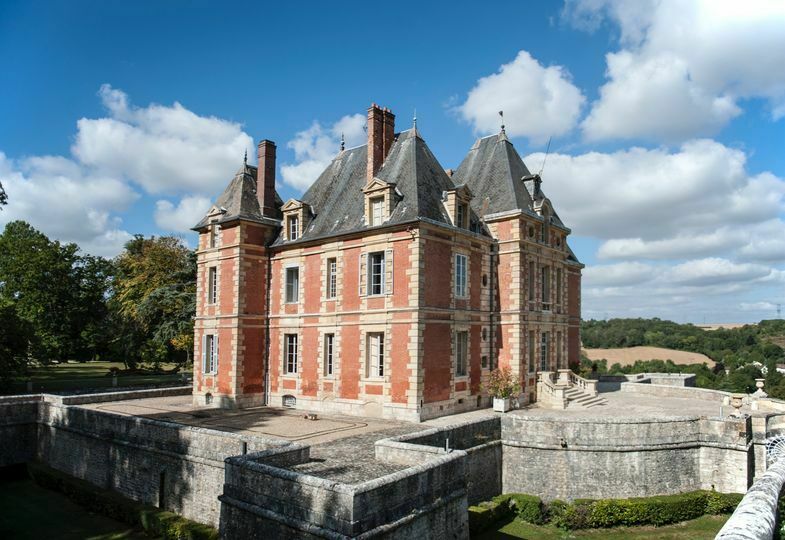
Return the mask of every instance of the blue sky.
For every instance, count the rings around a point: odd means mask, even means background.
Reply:
[[[145,2],[1,2],[0,10],[0,179],[11,198],[0,220],[26,219],[54,238],[77,242],[89,252],[113,256],[131,234],[180,234],[193,245],[189,227],[220,192],[260,137],[278,142],[279,190],[284,198],[297,197],[336,150],[341,130],[350,144],[362,144],[362,116],[371,101],[393,109],[400,129],[409,127],[416,108],[419,129],[444,167],[456,167],[477,137],[498,130],[497,110],[504,108],[508,133],[531,169],[539,169],[548,137],[552,138],[543,187],[574,234],[571,244],[585,264],[584,317],[657,316],[683,321],[735,322],[774,317],[776,303],[785,303],[785,32],[785,9],[780,1],[714,2],[577,0],[568,2],[397,2],[375,10],[367,3]]]

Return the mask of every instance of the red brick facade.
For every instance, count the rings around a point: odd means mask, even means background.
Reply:
[[[539,233],[543,221],[537,214],[523,212],[489,215],[484,221],[485,233],[425,219],[295,242],[275,241],[286,223],[288,208],[297,208],[305,230],[307,204],[284,205],[283,221],[271,220],[242,218],[221,222],[221,210],[217,205],[199,227],[198,272],[194,392],[196,402],[226,406],[289,405],[304,409],[417,420],[489,405],[481,386],[491,370],[498,365],[512,367],[524,385],[522,399],[529,400],[535,387],[535,373],[543,367],[550,370],[577,363],[579,356],[580,264],[570,258],[566,228],[547,227],[547,240]],[[372,153],[364,164],[372,181],[392,146],[392,112],[373,107],[369,116],[369,147]],[[217,364],[208,360],[210,336],[217,336]],[[267,207],[272,196],[268,188],[260,194],[259,208]],[[264,146],[266,163],[274,162],[274,144]],[[269,189],[269,166],[262,181]],[[210,291],[213,272],[218,291]]]

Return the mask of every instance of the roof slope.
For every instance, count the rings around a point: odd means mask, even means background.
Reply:
[[[264,223],[277,223],[277,221],[263,216],[259,204],[256,191],[257,187],[257,167],[244,164],[237,172],[224,191],[212,205],[224,211],[217,223],[222,223],[238,219],[242,219]],[[197,230],[208,225],[210,218],[208,214],[192,229]],[[280,206],[282,202],[276,191],[276,206]]]
[[[396,203],[390,216],[382,226],[412,221],[423,218],[451,225],[451,221],[442,203],[443,192],[455,186],[417,131],[413,129],[398,134],[382,167],[376,175],[380,180],[396,185]],[[370,228],[365,224],[364,196],[361,189],[367,184],[366,171],[367,144],[340,153],[305,193],[301,200],[311,206],[314,216],[298,241],[351,232]],[[282,235],[275,243],[283,243]]]
[[[515,210],[533,210],[532,199],[523,183],[522,178],[531,174],[517,152],[504,133],[500,133],[477,140],[457,169],[452,178],[457,185],[466,184],[475,196],[472,202],[473,210],[479,212],[486,197],[490,200],[486,213],[491,214]]]

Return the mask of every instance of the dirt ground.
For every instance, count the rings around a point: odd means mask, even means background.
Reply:
[[[636,347],[613,349],[583,349],[583,352],[592,360],[597,360],[606,359],[609,368],[613,363],[618,363],[624,366],[633,364],[638,360],[671,360],[676,364],[684,365],[706,363],[708,367],[713,367],[715,362],[705,355],[698,353],[682,351],[656,347],[640,346]]]

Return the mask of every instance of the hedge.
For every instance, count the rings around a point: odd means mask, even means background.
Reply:
[[[62,493],[77,504],[97,513],[142,529],[148,536],[162,538],[166,540],[219,540],[218,531],[212,527],[188,520],[176,514],[130,500],[114,492],[101,489],[83,480],[75,478],[39,464],[29,463],[28,471],[33,480],[41,487]]]
[[[564,529],[604,528],[620,526],[663,525],[691,520],[707,514],[722,514],[731,513],[742,498],[741,494],[724,494],[713,491],[700,490],[681,494],[640,498],[594,500],[590,499],[578,499],[570,503],[558,499],[545,504],[536,496],[520,494],[508,494],[495,497],[492,501],[469,508],[470,531],[477,532],[484,530],[502,519],[514,515],[521,520],[536,524],[549,523]]]

